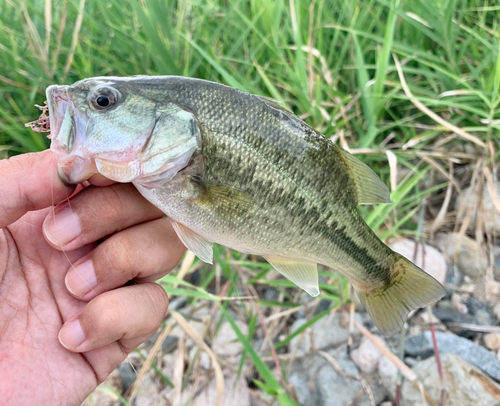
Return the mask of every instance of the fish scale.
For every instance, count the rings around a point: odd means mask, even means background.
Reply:
[[[128,78],[106,77],[86,79],[71,86],[50,86],[47,91],[51,127],[58,133],[52,135],[51,148],[57,156],[61,179],[71,183],[81,182],[97,171],[115,181],[132,182],[143,196],[169,216],[176,231],[185,245],[206,262],[212,262],[212,243],[218,243],[245,253],[262,255],[280,272],[312,295],[319,294],[316,263],[324,264],[347,277],[372,316],[375,323],[384,334],[392,334],[400,328],[410,310],[424,306],[440,298],[445,293],[440,284],[420,269],[385,245],[365,223],[356,208],[358,204],[390,203],[389,190],[370,168],[331,142],[300,119],[271,100],[212,82],[189,78],[166,76],[154,77],[138,76]],[[68,121],[73,127],[61,125],[65,117],[76,113],[80,120]],[[105,98],[106,106],[100,106],[97,101]],[[120,154],[121,147],[127,149],[127,154]]]

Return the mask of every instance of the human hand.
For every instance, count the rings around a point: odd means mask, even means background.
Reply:
[[[5,405],[78,405],[125,359],[126,355],[156,332],[167,310],[168,300],[166,293],[160,286],[152,282],[172,270],[181,258],[185,248],[162,213],[143,198],[131,184],[115,184],[104,187],[88,186],[67,200],[75,188],[66,186],[57,178],[55,161],[50,150],[0,161],[0,398]],[[125,282],[135,279],[139,284],[124,287]],[[50,206],[60,203],[54,211]]]

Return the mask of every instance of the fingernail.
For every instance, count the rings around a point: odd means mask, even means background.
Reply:
[[[59,341],[65,348],[70,349],[75,349],[85,340],[85,336],[80,324],[78,319],[66,324],[62,328],[59,333]]]
[[[65,245],[80,235],[82,231],[80,223],[78,218],[71,209],[67,207],[50,216],[45,227],[45,233],[48,239],[55,245]]]
[[[92,262],[90,259],[72,269],[67,273],[65,281],[68,290],[76,296],[81,297],[85,296],[89,292],[97,285],[97,280]]]

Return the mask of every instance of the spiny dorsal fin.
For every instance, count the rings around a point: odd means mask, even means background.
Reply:
[[[391,204],[390,192],[387,186],[370,167],[343,149],[339,149],[341,157],[343,158],[344,162],[348,169],[348,172],[355,184],[358,205],[365,204]]]
[[[319,295],[318,277],[317,264],[312,262],[269,256],[264,256],[265,259],[279,272],[298,286],[314,297]]]
[[[183,225],[171,219],[169,219],[172,225],[180,240],[181,240],[188,250],[192,251],[199,259],[206,263],[213,264],[213,248],[212,244],[196,233],[190,229]]]
[[[289,114],[293,114],[293,112],[287,108],[281,105],[279,101],[265,96],[262,96],[256,95],[260,98],[267,104],[270,106],[279,110],[281,110]]]

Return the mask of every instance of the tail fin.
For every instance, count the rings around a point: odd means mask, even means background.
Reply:
[[[445,293],[444,289],[439,282],[402,256],[395,254],[399,257],[391,267],[391,283],[387,286],[380,288],[368,293],[357,291],[358,296],[370,314],[375,324],[384,335],[390,335],[394,334],[401,329],[410,311],[423,307],[439,300]]]

